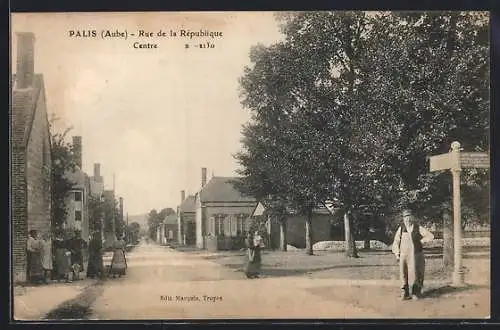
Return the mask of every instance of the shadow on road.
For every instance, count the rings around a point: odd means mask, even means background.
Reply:
[[[52,320],[69,320],[82,319],[86,319],[90,317],[92,313],[90,306],[74,305],[69,306],[64,306],[56,309],[52,311],[46,315],[45,319]]]
[[[47,314],[44,318],[46,320],[65,320],[86,319],[90,317],[92,313],[91,307],[94,302],[103,291],[103,285],[104,281],[97,282],[97,284],[83,290],[83,292],[77,296],[77,297],[64,302],[54,309]]]
[[[297,269],[269,268],[264,265],[261,270],[261,275],[268,277],[279,277],[296,276],[312,274],[312,273],[331,270],[336,269],[357,268],[378,267],[394,267],[390,265],[379,264],[371,265],[337,265],[325,267],[309,268]],[[238,272],[239,271],[243,272],[243,265],[239,264],[229,264],[225,266]]]
[[[422,293],[422,298],[437,298],[448,294],[459,293],[469,291],[473,291],[479,289],[489,289],[489,286],[485,285],[468,285],[461,287],[454,287],[450,285],[446,285],[444,286],[439,287],[431,289],[430,289]]]

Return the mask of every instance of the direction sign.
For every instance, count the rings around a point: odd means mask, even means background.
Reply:
[[[452,165],[452,157],[451,159],[452,154],[450,153],[446,153],[441,155],[431,156],[430,159],[430,170],[431,172],[450,169]]]
[[[462,167],[485,168],[489,168],[490,166],[490,157],[488,153],[476,152],[461,152],[460,155],[460,166]]]

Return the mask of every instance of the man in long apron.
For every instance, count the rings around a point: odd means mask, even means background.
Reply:
[[[401,297],[404,300],[410,299],[410,285],[411,287],[411,298],[417,300],[421,294],[423,286],[425,269],[425,257],[423,251],[423,244],[434,239],[434,235],[425,228],[419,225],[415,218],[410,210],[403,210],[403,220],[395,235],[394,241],[392,246],[392,250],[399,262],[400,279],[402,283],[401,290],[402,290]]]

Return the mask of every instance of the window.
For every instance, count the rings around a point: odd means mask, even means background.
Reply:
[[[75,221],[81,221],[82,219],[82,211],[77,210],[76,212],[75,210]]]
[[[76,201],[80,201],[78,202],[82,201],[82,192],[78,191],[77,191],[75,192],[74,193],[74,200]]]
[[[216,215],[215,218],[215,235],[218,236],[224,236],[224,218],[226,218],[222,215]]]
[[[243,214],[241,214],[237,216],[236,231],[237,236],[243,236],[245,233],[245,220],[246,216]]]

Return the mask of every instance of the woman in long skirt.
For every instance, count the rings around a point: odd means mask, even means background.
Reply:
[[[42,247],[41,243],[38,238],[36,230],[31,230],[27,242],[28,271],[30,282],[39,284],[43,279],[44,274],[42,264]]]
[[[126,244],[123,238],[120,238],[113,243],[113,255],[110,268],[110,275],[113,275],[113,277],[125,275],[127,266],[125,254],[125,250]]]
[[[255,278],[259,277],[261,266],[261,249],[263,246],[261,239],[257,232],[256,232],[255,236],[248,234],[245,240],[245,244],[247,248],[247,251],[245,259],[245,263],[244,272],[247,278]]]
[[[47,284],[51,278],[52,273],[53,269],[53,265],[52,242],[50,234],[50,233],[46,232],[43,235],[43,240],[41,241],[42,247],[42,265],[44,272],[44,279]]]
[[[71,258],[71,253],[67,247],[66,241],[62,237],[62,233],[58,233],[53,241],[53,247],[55,258],[55,279],[59,281],[64,280],[70,282],[72,281]]]

